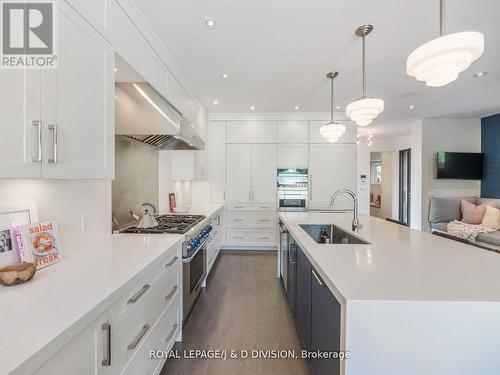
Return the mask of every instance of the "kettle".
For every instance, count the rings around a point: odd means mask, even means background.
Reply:
[[[138,221],[137,228],[149,228],[158,226],[158,223],[154,216],[157,212],[156,207],[152,204],[148,202],[146,202],[141,205],[145,207],[149,206],[153,210],[153,214],[149,213],[149,209],[145,209],[144,213],[140,218]]]

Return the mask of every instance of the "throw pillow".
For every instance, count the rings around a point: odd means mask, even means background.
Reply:
[[[490,206],[486,206],[486,209],[485,214],[481,223],[484,226],[490,227],[497,230],[500,230],[500,210],[496,208],[494,208]]]
[[[481,224],[486,211],[486,206],[496,207],[496,203],[493,199],[493,201],[476,206],[475,204],[462,200],[461,201],[462,222],[470,224]]]

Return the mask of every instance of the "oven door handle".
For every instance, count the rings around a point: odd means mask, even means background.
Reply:
[[[193,260],[200,250],[201,250],[208,240],[208,237],[201,242],[201,243],[197,249],[191,256],[187,258],[183,258],[183,263],[189,263]]]

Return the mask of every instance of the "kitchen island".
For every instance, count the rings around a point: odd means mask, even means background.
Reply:
[[[452,241],[365,215],[359,217],[363,227],[354,235],[370,244],[319,244],[300,226],[310,224],[333,224],[351,233],[352,213],[285,212],[278,215],[299,248],[297,263],[301,254],[305,255],[313,272],[310,278],[311,300],[314,304],[314,275],[319,283],[325,284],[340,306],[339,338],[340,349],[350,351],[350,359],[340,362],[340,373],[348,375],[367,374],[498,374],[500,367],[498,344],[500,340],[500,256],[495,253]],[[314,331],[315,307],[311,305],[309,326],[303,330],[311,336]],[[298,295],[302,285],[297,284],[296,289]],[[297,315],[300,319],[300,310],[297,301]],[[310,336],[306,342],[312,344],[313,340]],[[334,319],[333,315],[322,319]],[[300,275],[299,265],[296,273]]]

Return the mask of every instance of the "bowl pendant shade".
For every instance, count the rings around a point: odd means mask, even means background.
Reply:
[[[377,98],[365,97],[350,103],[346,108],[346,115],[350,118],[359,126],[366,126],[372,123],[373,119],[375,119],[384,109],[384,100]]]
[[[484,50],[484,35],[478,32],[460,32],[443,36],[430,41],[419,47],[410,54],[407,60],[407,74],[415,78],[420,81],[424,81],[427,86],[436,87],[444,86],[458,78],[458,75],[465,70],[477,59],[481,56]]]
[[[346,129],[345,125],[340,124],[333,122],[328,123],[330,124],[325,125],[320,128],[320,133],[328,142],[333,143],[337,141],[339,137],[340,137],[344,134]]]

